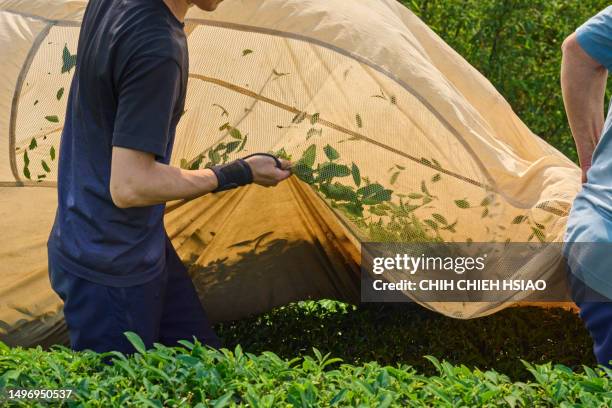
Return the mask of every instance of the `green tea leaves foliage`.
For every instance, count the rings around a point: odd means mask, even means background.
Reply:
[[[563,365],[533,365],[524,363],[533,380],[513,383],[507,376],[491,370],[487,371],[454,365],[431,356],[426,357],[436,373],[429,377],[422,375],[409,365],[384,366],[374,362],[351,366],[314,348],[311,355],[287,360],[269,351],[257,355],[244,352],[239,345],[233,349],[210,350],[197,342],[181,341],[182,347],[172,348],[157,344],[147,351],[142,340],[135,333],[125,333],[138,352],[130,356],[115,352],[100,354],[87,351],[75,352],[56,346],[49,353],[37,347],[33,349],[9,348],[0,342],[0,388],[69,388],[75,390],[70,405],[91,407],[166,406],[228,407],[233,406],[269,407],[368,406],[382,407],[397,406],[557,406],[561,405],[608,406],[612,401],[611,370],[584,368],[584,373],[578,373]],[[16,401],[15,405],[28,406],[28,401]],[[105,364],[105,360],[111,360],[113,364]]]

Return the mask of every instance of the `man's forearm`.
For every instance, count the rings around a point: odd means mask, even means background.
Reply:
[[[159,163],[153,160],[145,154],[127,149],[113,148],[113,166],[110,185],[111,195],[115,204],[121,208],[138,207],[154,205],[180,199],[191,199],[213,191],[217,186],[217,178],[210,169],[192,170],[185,170]],[[121,179],[113,179],[120,175]]]
[[[592,155],[603,127],[604,119],[603,110],[605,89],[607,77],[607,70],[588,55],[579,45],[574,34],[563,43],[563,55],[561,71],[561,83],[564,103],[569,123],[576,145],[582,169],[586,173],[591,164]]]

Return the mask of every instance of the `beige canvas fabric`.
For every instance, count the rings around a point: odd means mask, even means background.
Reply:
[[[580,170],[569,160],[528,130],[490,83],[407,9],[394,0],[226,0],[214,14],[191,8],[186,21],[190,53],[190,77],[185,113],[178,127],[172,165],[199,168],[259,151],[279,152],[334,177],[331,189],[319,183],[309,185],[296,179],[273,190],[252,187],[169,207],[165,225],[180,255],[191,267],[194,279],[213,320],[234,319],[297,299],[327,297],[358,301],[360,242],[431,240],[489,242],[561,241],[570,204],[580,186]],[[87,2],[76,0],[0,0],[0,187],[0,229],[0,334],[14,342],[28,344],[28,331],[57,333],[61,302],[51,293],[46,275],[45,239],[53,218],[58,149],[81,17]],[[457,318],[481,317],[509,304],[503,299],[496,303],[421,303],[427,307]],[[547,251],[516,270],[535,279],[560,272],[561,254]],[[371,198],[361,209],[350,203],[358,189],[370,184]],[[302,179],[307,179],[309,170],[301,166]],[[230,308],[224,301],[230,296],[234,301]]]

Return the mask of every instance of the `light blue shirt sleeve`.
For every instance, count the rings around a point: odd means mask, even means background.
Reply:
[[[610,71],[612,71],[612,6],[609,6],[591,18],[576,30],[577,41],[584,50],[594,59]]]

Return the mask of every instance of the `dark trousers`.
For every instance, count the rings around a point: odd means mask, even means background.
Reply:
[[[568,279],[570,286],[572,298],[580,310],[580,316],[590,334],[593,341],[593,350],[598,363],[610,367],[610,363],[612,359],[612,302],[604,296],[600,294],[593,288],[589,287],[568,268]]]
[[[213,330],[185,267],[180,260],[169,240],[166,241],[166,268],[160,275],[145,284],[129,287],[114,287],[97,284],[65,272],[59,267],[50,263],[49,268],[51,284],[54,290],[64,302],[64,314],[69,332],[71,347],[76,351],[88,349],[98,352],[117,351],[125,353],[132,353],[135,351],[123,332],[132,331],[139,335],[149,349],[155,342],[174,347],[179,339],[193,341],[194,337],[202,343],[216,348],[220,347],[220,342]]]

